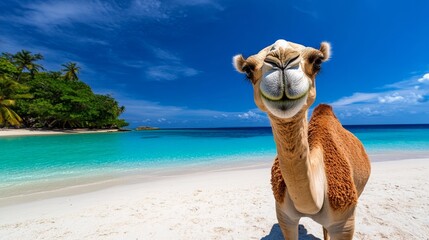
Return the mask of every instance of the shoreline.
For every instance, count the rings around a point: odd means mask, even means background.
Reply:
[[[220,161],[209,164],[172,165],[172,166],[149,169],[131,169],[114,172],[107,172],[103,174],[83,175],[71,176],[63,178],[34,181],[20,185],[14,184],[2,188],[0,192],[0,208],[7,206],[52,198],[69,196],[101,191],[114,187],[154,182],[166,179],[172,179],[189,176],[203,174],[209,174],[219,172],[230,172],[246,170],[271,169],[274,156],[266,155],[234,162]],[[427,161],[429,164],[428,152],[409,152],[398,155],[396,152],[380,154],[369,154],[372,164],[412,160],[417,161]]]
[[[59,129],[46,130],[38,129],[30,129],[26,128],[18,129],[14,129],[0,128],[0,137],[4,137],[25,136],[39,136],[50,135],[71,134],[77,134],[98,133],[114,132],[118,132],[121,130],[117,129],[69,129],[71,130]]]
[[[258,167],[254,169],[238,169],[214,171],[164,177],[154,181],[119,185],[94,191],[0,207],[0,218],[0,235],[8,239],[31,239],[35,237],[51,239],[68,239],[72,238],[87,239],[233,239],[282,239],[275,215],[275,207],[270,184],[270,167]],[[374,162],[371,177],[359,201],[356,218],[356,239],[424,239],[429,232],[429,220],[426,215],[429,210],[429,204],[426,200],[429,195],[429,186],[426,181],[429,171],[429,158],[392,161]],[[300,237],[304,239],[314,237],[324,239],[320,226],[305,217],[300,223]]]
[[[58,197],[83,194],[103,190],[114,187],[128,185],[148,183],[168,179],[180,178],[180,177],[219,172],[225,172],[271,168],[272,161],[271,157],[259,156],[247,162],[240,161],[228,163],[223,161],[214,163],[209,165],[199,164],[193,164],[182,166],[176,165],[160,168],[127,170],[119,172],[111,172],[101,175],[82,175],[59,179],[42,180],[19,186],[14,185],[10,187],[3,188],[0,192],[0,208],[7,206]]]

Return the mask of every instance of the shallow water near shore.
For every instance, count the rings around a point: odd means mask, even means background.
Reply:
[[[4,137],[0,139],[0,198],[10,196],[60,188],[69,186],[92,183],[130,176],[138,176],[143,179],[164,175],[196,171],[203,169],[222,169],[240,167],[269,166],[276,153],[271,128],[257,128],[192,129],[184,129],[149,131],[69,135]],[[413,125],[411,126],[358,126],[348,127],[364,144],[370,156],[372,161],[378,161],[420,158],[427,158],[429,154],[429,125]]]

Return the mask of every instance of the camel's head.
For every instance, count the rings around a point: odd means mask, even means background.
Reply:
[[[315,81],[315,77],[320,70],[322,62],[327,61],[330,55],[330,45],[326,42],[322,42],[318,50],[313,48],[304,46],[283,40],[278,40],[273,44],[261,50],[260,52],[245,59],[241,54],[233,57],[233,64],[238,72],[245,73],[248,79],[252,82],[254,90],[254,99],[257,106],[263,111],[282,119],[292,118],[299,112],[307,110],[314,101],[316,96]]]

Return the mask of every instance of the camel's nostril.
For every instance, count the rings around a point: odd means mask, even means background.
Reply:
[[[267,56],[264,61],[266,63],[272,66],[273,68],[277,68],[284,69],[284,67],[281,61],[277,58],[273,56]]]
[[[264,62],[269,64],[273,67],[282,69],[283,70],[290,68],[295,68],[299,63],[300,58],[300,54],[294,51],[286,50],[282,48],[279,48],[281,49],[271,52],[265,57]]]

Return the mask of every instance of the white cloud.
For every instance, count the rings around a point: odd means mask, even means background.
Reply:
[[[167,119],[163,118],[159,118],[157,121],[160,123],[167,121]]]
[[[95,0],[86,0],[52,1],[48,1],[26,4],[21,4],[22,10],[16,14],[3,17],[0,19],[12,21],[17,23],[36,27],[47,33],[60,28],[78,23],[90,26],[105,27],[115,27],[120,23],[135,18],[153,19],[158,20],[168,18],[166,11],[162,6],[161,1],[157,0],[135,0],[128,4],[116,4],[116,2]]]
[[[100,45],[109,46],[110,44],[109,42],[104,40],[93,38],[81,36],[80,35],[78,39],[77,37],[75,41],[76,41],[80,43],[87,44]],[[69,36],[72,38],[73,38],[73,36]]]
[[[127,10],[128,14],[149,18],[160,19],[164,19],[168,18],[168,14],[167,13],[163,7],[161,1],[157,0],[134,0],[131,4],[131,5]]]
[[[149,101],[143,100],[121,99],[121,97],[115,96],[119,101],[120,104],[125,106],[126,110],[125,114],[130,116],[134,118],[135,117],[139,117],[141,116],[151,120],[154,119],[158,120],[167,116],[175,116],[185,109],[181,108],[183,107],[161,105],[160,103],[156,102]]]
[[[364,108],[359,108],[357,109],[360,114],[367,115],[367,116],[378,115],[382,114],[383,112],[376,110],[373,109],[369,107],[362,107]]]
[[[219,121],[228,123],[231,125],[246,125],[246,123],[253,123],[259,125],[259,126],[268,124],[268,117],[258,109],[252,109],[245,112],[229,112],[207,109],[193,109],[182,106],[164,105],[158,102],[143,100],[135,100],[126,98],[116,95],[113,96],[119,101],[120,105],[124,105],[126,108],[124,115],[122,116],[132,122],[149,123],[160,123],[164,124],[169,122],[172,124],[181,124],[185,120],[190,124],[198,122],[215,123]],[[216,122],[212,120],[216,118]]]
[[[366,102],[370,102],[377,98],[378,94],[376,93],[354,93],[352,96],[344,97],[332,103],[331,104],[335,106],[344,106],[352,104]]]
[[[168,81],[175,80],[182,77],[191,77],[196,75],[200,73],[200,71],[193,68],[185,65],[182,59],[177,55],[169,51],[153,45],[142,42],[143,46],[151,51],[156,59],[150,62],[148,61],[142,60],[120,61],[123,66],[140,69],[144,69],[145,78],[146,80],[155,81]]]
[[[26,25],[34,26],[43,30],[47,31],[58,26],[66,26],[75,23],[93,24],[106,22],[110,18],[106,18],[114,9],[110,4],[98,1],[83,1],[79,0],[77,1],[49,1],[26,4],[22,4],[23,11],[13,16],[4,16],[4,18],[8,18],[15,22]]]
[[[388,93],[380,94],[383,95],[378,98],[379,103],[384,104],[400,103],[405,104],[415,104],[419,103],[424,102],[425,97],[424,96],[428,94],[428,89],[420,91],[419,90],[419,89],[412,88],[410,89],[403,90],[400,92],[395,92],[391,94]]]
[[[160,81],[169,80],[175,80],[180,77],[191,77],[196,75],[200,72],[197,70],[186,66],[180,65],[175,65],[177,66],[171,65],[161,65],[159,66],[153,66],[149,67],[146,71],[146,73],[150,80]]]
[[[21,3],[21,9],[15,9],[12,14],[0,16],[0,20],[36,27],[46,33],[49,33],[53,30],[59,30],[66,26],[70,26],[77,23],[92,26],[113,28],[129,20],[142,19],[149,19],[158,21],[170,18],[172,14],[181,13],[183,7],[190,6],[210,6],[221,11],[222,7],[215,1],[211,0],[185,0],[169,3],[168,4],[159,0],[134,0],[130,2],[122,2],[95,0],[49,0],[40,2]]]
[[[157,47],[152,47],[150,46],[154,54],[158,59],[167,61],[171,61],[180,62],[181,60],[179,57],[172,53],[168,51]]]
[[[381,103],[387,103],[402,102],[404,101],[404,97],[399,95],[398,93],[395,93],[391,95],[381,96],[378,98],[380,104]]]
[[[140,60],[131,60],[127,61],[121,61],[120,64],[127,67],[134,68],[142,68],[147,67],[151,65],[148,61]]]
[[[242,119],[260,119],[264,117],[264,116],[261,115],[251,110],[248,110],[250,111],[240,114],[237,115],[237,116]]]
[[[213,7],[218,10],[223,10],[224,8],[215,0],[177,0],[176,2],[181,5],[186,6],[209,6]]]
[[[422,83],[425,82],[429,82],[429,73],[424,74],[420,79],[419,77],[418,82]]]
[[[429,86],[421,79],[429,79],[429,74],[426,74],[421,77],[414,77],[408,80],[401,81],[386,85],[380,88],[386,90],[377,92],[355,93],[353,95],[341,98],[331,104],[341,118],[355,120],[359,120],[359,117],[370,117],[379,116],[390,117],[389,119],[393,121],[398,117],[403,117],[409,114],[425,114],[429,108]]]
[[[182,77],[191,77],[196,75],[201,72],[191,67],[185,65],[180,57],[164,49],[163,49],[149,45],[147,45],[147,48],[151,49],[158,60],[154,63],[146,64],[145,68],[145,72],[147,80],[162,81],[166,81],[175,80]]]

